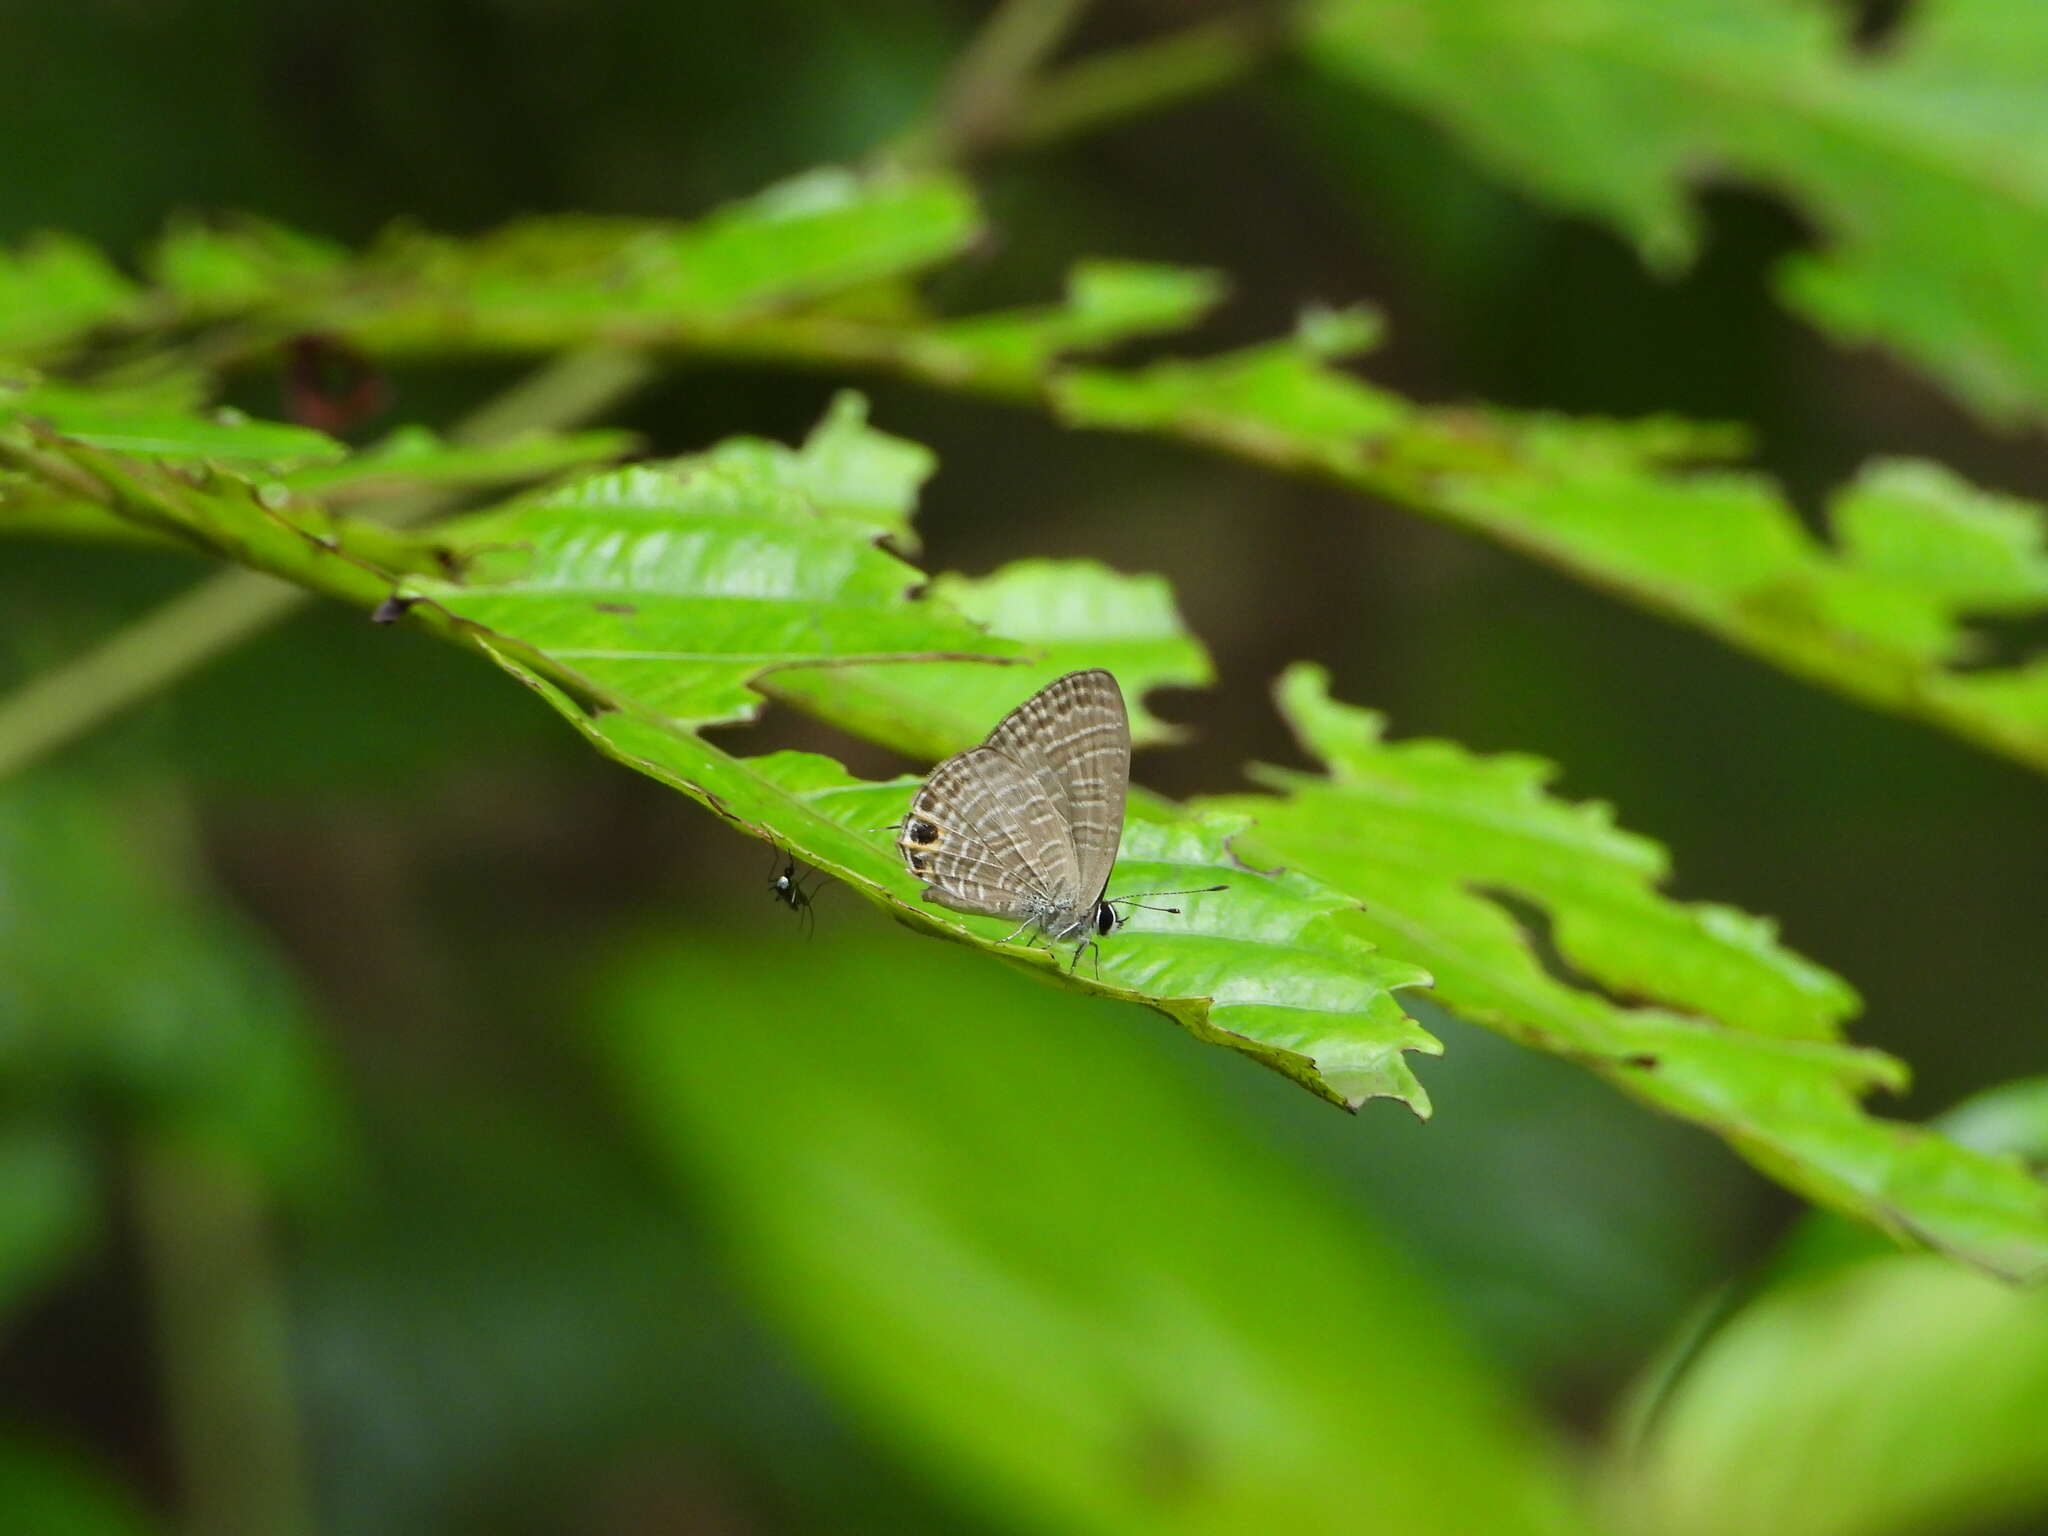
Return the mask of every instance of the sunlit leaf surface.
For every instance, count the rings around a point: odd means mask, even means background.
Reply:
[[[1653,1106],[1711,1129],[1767,1172],[1819,1201],[2016,1278],[2048,1275],[2048,1190],[2015,1159],[1974,1152],[1933,1131],[1870,1118],[1857,1103],[1870,1090],[1905,1086],[1902,1063],[1840,1042],[1840,1023],[1857,1001],[1841,980],[1780,946],[1772,924],[1723,906],[1678,904],[1656,893],[1668,867],[1660,847],[1617,829],[1607,806],[1561,802],[1543,789],[1551,766],[1531,757],[1477,757],[1445,741],[1386,742],[1380,717],[1331,702],[1317,670],[1301,666],[1282,679],[1281,704],[1306,749],[1327,765],[1327,775],[1261,770],[1279,798],[1239,796],[1207,803],[1256,818],[1256,845],[1361,902],[1360,929],[1389,951],[1428,967],[1444,1007],[1529,1045],[1586,1065]]]

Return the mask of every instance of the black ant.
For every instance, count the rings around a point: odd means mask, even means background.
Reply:
[[[809,921],[807,932],[815,932],[815,915],[813,911],[815,890],[806,890],[799,875],[793,856],[784,853],[782,870],[773,877],[770,888],[773,898]]]

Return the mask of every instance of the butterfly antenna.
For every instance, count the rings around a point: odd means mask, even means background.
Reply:
[[[1121,904],[1143,906],[1143,898],[1211,893],[1228,889],[1227,885],[1219,884],[1208,887],[1179,890],[1166,890],[1142,892],[1114,898],[1106,898],[1112,905]],[[1147,910],[1177,911],[1180,909],[1147,907]]]

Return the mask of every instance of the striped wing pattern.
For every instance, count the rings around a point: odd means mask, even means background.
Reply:
[[[1077,898],[1091,907],[1105,892],[1119,848],[1129,778],[1130,736],[1125,702],[1114,676],[1102,668],[1064,674],[1018,706],[993,729],[985,744],[1023,767],[1035,780],[1069,828],[1077,869]]]
[[[1079,866],[1065,820],[1034,774],[1004,754],[984,744],[941,762],[915,796],[898,843],[911,870],[929,879],[924,897],[955,910],[1067,926],[1081,904]]]

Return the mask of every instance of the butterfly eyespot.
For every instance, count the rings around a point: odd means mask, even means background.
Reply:
[[[923,845],[928,845],[936,842],[940,835],[938,827],[930,821],[915,818],[910,823],[905,833],[911,841]]]
[[[925,855],[913,852],[907,855],[907,861],[910,868],[914,871],[920,873],[924,873],[930,861]]]

